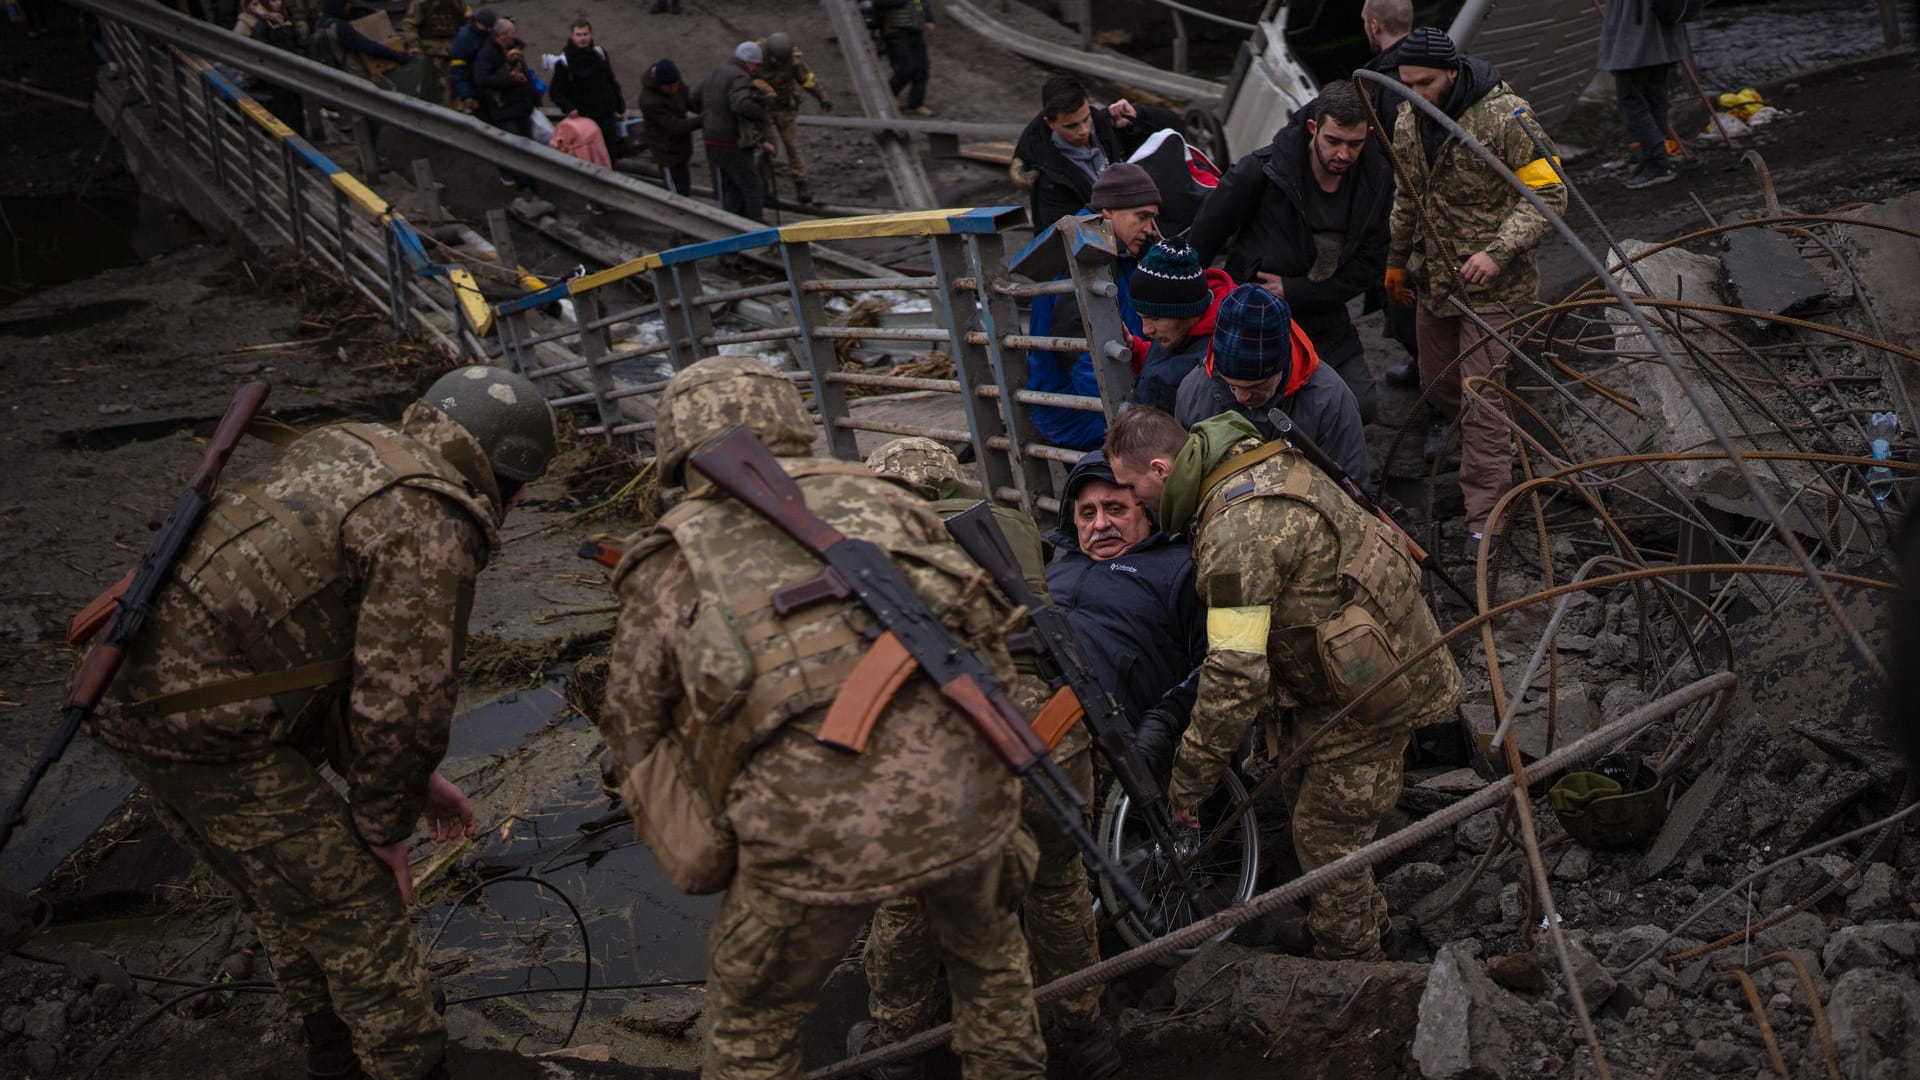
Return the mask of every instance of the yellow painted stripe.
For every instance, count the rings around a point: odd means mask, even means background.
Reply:
[[[1561,184],[1560,180],[1553,167],[1561,160],[1555,156],[1551,165],[1546,158],[1535,159],[1517,171],[1516,175],[1531,188],[1539,188]]]
[[[930,236],[951,234],[951,218],[960,211],[943,209],[905,212],[897,214],[842,218],[827,218],[782,227],[779,232],[782,239],[789,242],[825,241],[877,237],[904,236]]]
[[[493,309],[483,296],[472,274],[463,268],[448,267],[448,277],[453,284],[468,323],[478,336],[484,337],[491,332],[494,315]]]
[[[617,282],[641,273],[649,272],[660,267],[661,263],[659,255],[650,253],[624,263],[574,279],[569,286],[569,292],[576,295]],[[542,285],[535,288],[546,287]]]
[[[345,172],[338,172],[329,177],[335,186],[369,213],[379,217],[386,215],[390,209],[387,202],[357,178]]]
[[[238,99],[238,104],[242,112],[267,132],[280,139],[295,137],[295,133],[253,98],[243,97]]]
[[[1208,645],[1212,649],[1266,655],[1270,610],[1266,605],[1252,607],[1210,608],[1207,614]]]
[[[522,287],[532,291],[536,291],[546,288],[548,284],[542,279],[527,272],[524,268],[515,267],[520,274],[519,280]]]

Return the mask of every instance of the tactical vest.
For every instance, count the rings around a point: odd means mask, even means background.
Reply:
[[[1337,535],[1343,609],[1331,617],[1305,610],[1290,589],[1272,599],[1268,649],[1270,669],[1300,705],[1340,706],[1439,634],[1431,615],[1420,599],[1420,570],[1395,533],[1349,498],[1298,452],[1271,442],[1260,450],[1244,453],[1238,469],[1230,458],[1209,478],[1199,519],[1204,522],[1232,503],[1251,498],[1285,498],[1313,510]],[[1461,683],[1450,654],[1439,649],[1369,698],[1359,711],[1363,721],[1408,714],[1415,722],[1428,722],[1452,707]],[[1427,689],[1430,700],[1414,700],[1416,681]]]
[[[674,730],[714,810],[725,807],[728,787],[756,750],[786,724],[809,711],[830,705],[869,647],[863,632],[874,621],[857,599],[819,602],[780,618],[771,606],[774,592],[817,576],[825,565],[753,510],[731,499],[708,495],[691,497],[662,518],[654,532],[631,548],[616,573],[615,587],[642,559],[671,540],[689,564],[701,598],[693,622],[674,645],[684,696],[675,709]],[[780,463],[805,491],[818,492],[817,477],[854,478],[872,498],[808,498],[809,509],[831,525],[885,548],[934,611],[942,615],[976,591],[986,576],[955,547],[922,545],[909,537],[891,512],[872,513],[872,501],[896,494],[895,487],[859,464],[817,459],[783,458]]]
[[[418,33],[422,39],[449,40],[455,37],[468,20],[465,0],[426,0]]]
[[[340,530],[350,514],[370,499],[402,484],[431,491],[461,505],[494,546],[497,541],[492,510],[452,465],[414,439],[385,427],[349,422],[317,429],[291,443],[268,479],[227,482],[173,571],[174,580],[231,629],[240,650],[259,673],[278,672],[351,656],[355,626]],[[338,678],[293,695],[275,695],[289,724],[297,723],[303,711],[346,681],[344,671]],[[193,693],[218,693],[217,685]],[[457,618],[464,633],[465,610]]]

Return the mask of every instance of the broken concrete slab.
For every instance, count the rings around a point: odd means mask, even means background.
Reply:
[[[1785,235],[1757,228],[1735,230],[1725,235],[1722,261],[1729,287],[1739,306],[1775,314],[1788,314],[1828,295],[1828,284],[1801,256],[1794,244]]]
[[[1840,929],[1833,934],[1822,951],[1823,974],[1834,978],[1842,972],[1863,967],[1910,968],[1920,956],[1920,922],[1879,921]]]
[[[1846,972],[1836,980],[1827,1007],[1827,1019],[1845,1076],[1880,1077],[1920,1077],[1920,984],[1909,973],[1862,968]]]
[[[1502,1008],[1526,1008],[1489,978],[1474,952],[1462,942],[1442,947],[1432,966],[1420,1001],[1412,1051],[1423,1077],[1433,1080],[1452,1080],[1463,1077],[1506,1077],[1513,1074],[1512,1039],[1500,1016]]]
[[[1693,834],[1717,799],[1728,778],[1728,773],[1721,763],[1717,763],[1691,785],[1671,809],[1666,822],[1641,864],[1639,875],[1642,882],[1660,876],[1686,846]]]

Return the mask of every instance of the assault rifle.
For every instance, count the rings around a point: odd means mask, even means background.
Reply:
[[[117,675],[128,651],[139,638],[149,607],[209,510],[220,473],[271,388],[266,382],[254,381],[239,389],[211,437],[197,471],[163,522],[115,605],[105,636],[89,649],[64,699],[61,723],[42,750],[0,823],[0,850],[4,847],[14,828],[24,820],[24,810],[39,782],[64,753]]]
[[[882,631],[869,652],[905,655],[930,679],[1014,773],[1040,796],[1065,832],[1077,842],[1090,865],[1110,880],[1122,900],[1150,922],[1157,921],[1135,882],[1103,853],[1083,821],[1085,803],[1013,702],[1000,689],[990,670],[972,651],[960,646],[879,545],[841,533],[810,510],[799,486],[749,428],[736,427],[692,455],[688,463],[725,492],[772,523],[828,565],[817,580],[839,597],[855,597],[871,612]]]
[[[983,501],[947,520],[946,527],[959,544],[1015,604],[1025,607],[1036,639],[1060,674],[1056,688],[1063,684],[1077,700],[1086,725],[1126,794],[1148,823],[1154,842],[1173,869],[1176,885],[1191,896],[1191,888],[1176,832],[1166,802],[1166,789],[1158,783],[1132,742],[1133,721],[1096,677],[1083,655],[1065,614],[1039,598],[1027,584],[1015,553],[987,503]]]
[[[1279,437],[1301,453],[1307,460],[1325,474],[1364,510],[1373,514],[1400,538],[1409,556],[1454,593],[1471,609],[1477,609],[1477,603],[1411,535],[1369,494],[1342,468],[1321,449],[1282,409],[1276,407],[1269,410],[1268,416]]]

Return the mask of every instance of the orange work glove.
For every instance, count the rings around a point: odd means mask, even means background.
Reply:
[[[1414,302],[1414,296],[1408,285],[1406,269],[1402,268],[1388,268],[1385,273],[1384,285],[1387,296],[1395,303],[1404,306],[1411,306]]]

